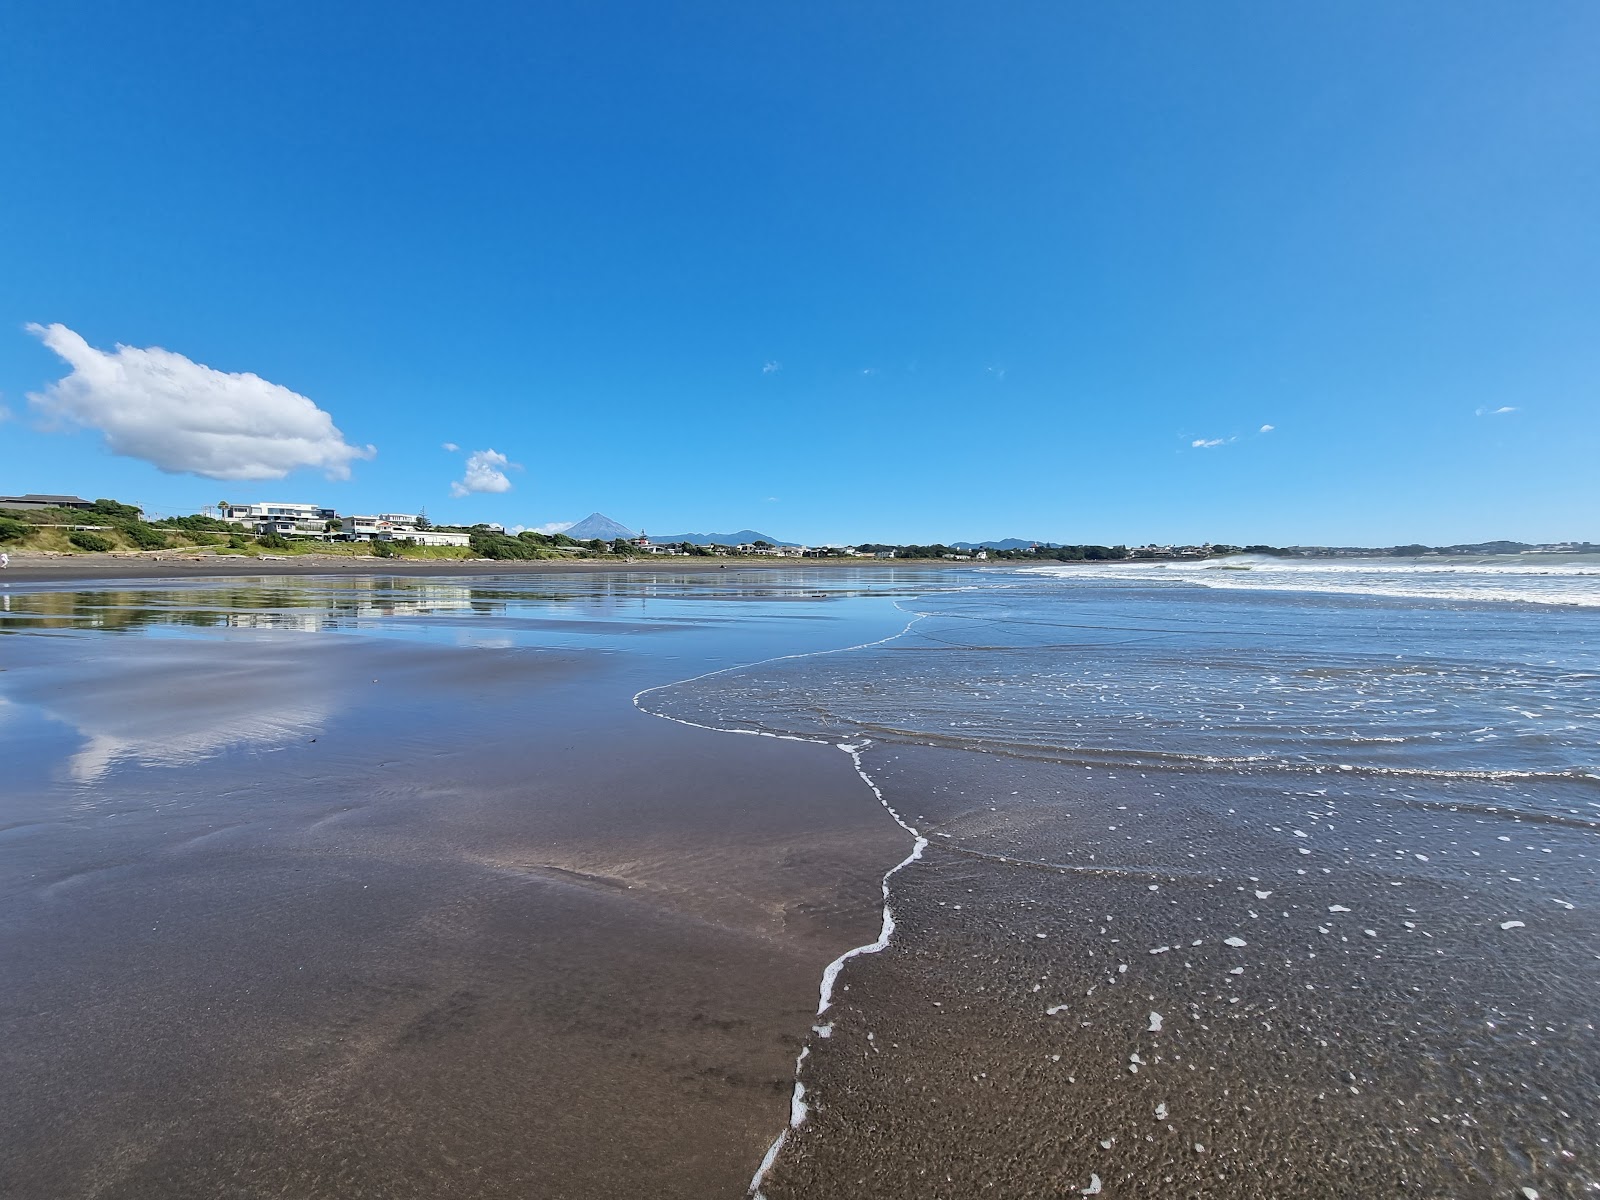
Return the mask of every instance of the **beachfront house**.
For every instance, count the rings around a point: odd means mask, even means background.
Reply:
[[[409,542],[421,546],[467,546],[471,544],[470,535],[460,532],[449,532],[431,529],[417,529],[418,515],[393,512],[368,515],[356,514],[337,517],[339,527],[336,535],[340,540],[351,541]]]
[[[387,542],[409,541],[412,545],[429,546],[463,547],[471,544],[470,536],[464,533],[435,530],[420,530],[413,528],[392,528],[381,531],[375,535],[375,540]]]
[[[252,504],[231,504],[224,502],[218,506],[221,520],[248,528],[257,535],[274,534],[290,537],[327,539],[328,535],[328,522],[336,516],[335,510],[317,505],[287,502],[267,502]]]
[[[0,508],[28,511],[49,508],[88,510],[93,508],[94,502],[76,496],[47,494],[26,494],[18,496],[0,496]]]

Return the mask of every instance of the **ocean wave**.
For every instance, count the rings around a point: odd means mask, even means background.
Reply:
[[[1031,565],[1015,569],[1028,575],[1099,583],[1138,582],[1240,591],[1289,591],[1408,599],[1600,607],[1600,558],[1590,556],[1555,562],[1528,562],[1524,557],[1441,562],[1392,559],[1358,560],[1292,560],[1263,556],[1234,556],[1197,562]]]
[[[851,723],[860,733],[879,741],[979,751],[1008,757],[1105,769],[1181,771],[1193,770],[1408,779],[1497,783],[1566,783],[1600,788],[1600,765],[1537,770],[1485,767],[1452,769],[1427,766],[1401,766],[1364,762],[1320,761],[1271,755],[1232,755],[1130,748],[1064,746],[999,739],[972,731],[948,734],[858,720]]]

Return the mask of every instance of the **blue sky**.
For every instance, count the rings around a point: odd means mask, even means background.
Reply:
[[[1497,537],[1600,540],[1600,15],[1594,4],[706,4],[378,5],[169,3],[131,8],[63,1],[5,17],[0,76],[0,490],[106,494],[172,513],[218,499],[312,499],[350,512],[426,508],[436,520],[572,521],[595,509],[659,532],[759,529],[796,541],[917,540],[1026,536],[1072,541],[1434,542]]]

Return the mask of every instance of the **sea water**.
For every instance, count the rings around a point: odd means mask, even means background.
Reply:
[[[851,960],[840,975],[824,1039],[814,1040],[800,1071],[813,1107],[762,1185],[774,1200],[865,1179],[873,1195],[901,1195],[903,1179],[946,1181],[925,1194],[975,1194],[980,1188],[1103,1187],[1127,1194],[1335,1195],[1349,1188],[1448,1194],[1590,1195],[1600,1179],[1591,1151],[1599,1139],[1596,868],[1600,861],[1600,558],[1529,555],[1469,561],[1228,559],[1203,563],[1002,567],[942,575],[905,600],[905,632],[875,645],[760,664],[660,690],[649,699],[656,712],[712,727],[813,738],[841,745],[929,851],[888,880],[894,935],[883,953]],[[860,1129],[894,1127],[865,1154]]]
[[[1443,566],[1388,560],[1349,566],[1267,560],[1116,567],[1052,566],[983,573],[978,582],[937,588],[900,604],[914,619],[901,638],[880,647],[721,678],[706,688],[682,687],[676,699],[719,708],[719,718],[825,735],[979,747],[1075,762],[1233,770],[1353,771],[1396,776],[1600,782],[1600,558],[1530,565],[1518,560]]]

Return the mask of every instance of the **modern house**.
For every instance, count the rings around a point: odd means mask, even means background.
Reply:
[[[336,517],[336,510],[315,505],[283,502],[263,502],[265,503],[238,505],[223,503],[218,505],[221,519],[232,523],[249,524],[264,520],[285,520],[308,523],[319,521],[325,522]]]
[[[386,513],[373,515],[350,515],[338,517],[339,527],[335,534],[340,540],[397,542],[408,540],[416,545],[431,546],[470,546],[470,536],[464,533],[429,530],[419,530],[416,526],[419,517],[412,514]]]
[[[392,528],[381,532],[376,536],[376,540],[388,542],[408,541],[412,544],[420,546],[451,546],[464,547],[470,545],[470,536],[464,533],[434,530],[420,530],[413,528]]]
[[[250,528],[256,535],[273,534],[288,537],[302,537],[323,538],[327,536],[328,523],[335,515],[335,510],[315,505],[284,502],[267,502],[255,504],[218,504],[220,520]]]
[[[287,537],[353,541],[399,541],[408,539],[416,545],[439,546],[469,546],[470,538],[468,534],[416,529],[419,515],[400,513],[340,516],[335,509],[318,505],[284,502],[264,502],[256,504],[223,504],[218,506],[222,520],[251,528],[257,535],[271,533]]]

